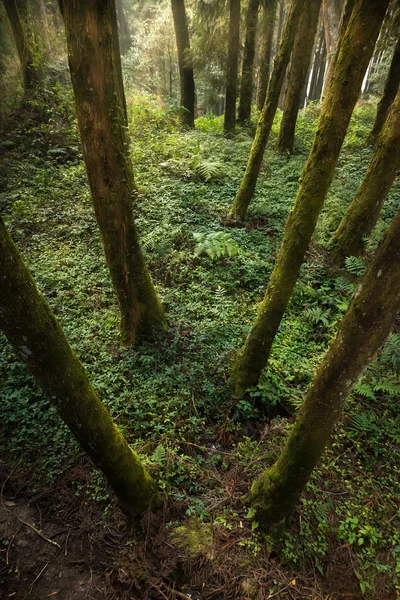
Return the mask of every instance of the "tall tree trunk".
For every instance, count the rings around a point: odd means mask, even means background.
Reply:
[[[226,97],[224,120],[224,130],[225,134],[229,134],[234,133],[236,121],[236,108],[237,88],[238,70],[239,48],[240,18],[240,0],[230,0],[229,35],[228,53],[227,62]]]
[[[9,20],[12,33],[21,65],[24,89],[27,92],[32,91],[38,84],[40,79],[37,67],[35,65],[34,54],[32,46],[32,38],[31,33],[28,29],[26,21],[20,13],[16,0],[3,0],[7,16]],[[22,1],[26,9],[26,0]]]
[[[355,4],[355,0],[345,0],[342,3],[342,10],[339,27],[338,36],[336,47],[339,47],[343,41],[350,18]],[[336,52],[332,60],[328,60],[328,67],[326,73],[325,81],[323,83],[323,88],[326,88],[332,74],[335,64],[336,57],[338,56],[338,52]]]
[[[256,383],[268,361],[273,341],[293,291],[306,252],[312,237],[321,208],[332,180],[336,164],[352,113],[360,92],[362,83],[389,0],[380,1],[372,0],[357,0],[335,65],[322,108],[317,131],[311,152],[301,176],[301,182],[294,206],[288,218],[285,228],[284,237],[264,299],[260,306],[258,315],[247,339],[237,356],[232,375],[237,393],[241,393],[250,386]]]
[[[138,456],[132,450],[111,419],[108,412],[99,399],[91,384],[83,367],[73,352],[60,326],[46,302],[39,292],[15,245],[0,218],[0,269],[2,282],[0,288],[0,325],[19,358],[27,367],[82,447],[102,471],[126,511],[134,516],[142,514],[149,506],[155,494],[155,487],[151,478],[144,468]]]
[[[362,254],[364,247],[364,238],[368,237],[376,224],[383,204],[391,188],[400,167],[400,93],[399,91],[391,107],[386,121],[379,136],[374,153],[363,180],[353,200],[333,237],[331,244],[331,260],[340,265],[347,256],[358,256]]]
[[[385,121],[388,111],[394,99],[399,88],[400,80],[400,37],[399,37],[396,44],[393,56],[385,84],[384,91],[381,99],[378,104],[376,117],[374,123],[369,139],[372,142],[379,134]]]
[[[284,22],[285,12],[285,0],[278,0],[279,6],[278,20],[276,36],[275,47],[274,56],[278,53],[280,47],[281,41]]]
[[[354,385],[386,339],[400,309],[400,211],[387,233],[358,289],[348,310],[341,322],[336,338],[330,347],[313,381],[291,431],[286,444],[276,463],[253,484],[250,494],[251,501],[256,511],[255,517],[263,531],[275,537],[279,535],[292,513],[312,471],[318,462],[335,425],[341,414],[343,406]]]
[[[238,123],[243,125],[250,123],[251,111],[251,105],[253,93],[254,64],[255,54],[255,44],[260,0],[249,0],[248,10],[246,16],[246,28],[241,81],[238,114]]]
[[[273,35],[277,8],[277,2],[274,0],[269,0],[268,4],[264,3],[263,6],[263,14],[259,59],[256,101],[257,108],[260,112],[264,105],[270,74]]]
[[[181,98],[181,105],[184,110],[182,117],[183,124],[192,128],[194,127],[195,101],[195,89],[193,71],[190,55],[190,46],[187,19],[184,0],[171,0],[172,9],[177,47],[180,76]]]
[[[264,153],[269,137],[278,104],[280,92],[288,64],[301,11],[305,0],[291,0],[291,5],[283,34],[279,51],[275,57],[273,70],[269,83],[263,109],[260,116],[254,140],[251,148],[246,170],[231,210],[231,214],[238,219],[243,220],[245,216],[255,189]]]
[[[320,29],[318,42],[316,48],[316,52],[314,57],[314,61],[312,71],[310,85],[310,89],[308,97],[310,101],[320,100],[317,97],[317,90],[320,70],[322,65],[325,71],[325,58],[326,48],[323,22],[324,21],[320,20]]]
[[[278,141],[278,150],[285,151],[293,152],[294,139],[296,122],[301,100],[302,91],[305,85],[318,22],[321,0],[306,0],[302,12],[292,52],[290,69],[285,97],[283,114]]]
[[[116,0],[116,6],[118,26],[120,47],[121,54],[124,55],[127,53],[131,46],[131,37],[128,23],[126,17],[124,9],[122,0]]]
[[[334,59],[336,51],[339,34],[340,21],[343,7],[343,0],[322,0],[322,11],[323,17],[327,52],[328,70],[329,68],[329,63]]]
[[[114,0],[90,0],[83,2],[76,0],[62,0],[62,7],[65,25],[71,75],[75,96],[83,153],[90,185],[95,213],[102,237],[106,257],[121,310],[121,339],[124,344],[136,343],[143,336],[150,335],[155,328],[164,326],[165,322],[163,311],[144,261],[132,215],[132,194],[136,191],[132,168],[128,155],[128,142],[126,131],[125,105],[119,54],[116,50],[116,14]]]

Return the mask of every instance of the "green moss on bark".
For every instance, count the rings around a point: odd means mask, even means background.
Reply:
[[[33,90],[38,84],[40,80],[38,69],[35,63],[33,45],[31,33],[28,29],[27,24],[20,12],[17,5],[16,0],[3,0],[12,33],[21,65],[24,88],[26,93]],[[24,14],[27,14],[26,0],[23,0],[21,4],[25,6]]]
[[[374,153],[363,180],[355,196],[331,241],[331,250],[329,259],[340,266],[347,256],[360,256],[364,248],[364,241],[369,235],[375,226],[383,204],[388,195],[400,167],[400,92],[398,92],[389,112],[388,117],[375,147]]]
[[[302,173],[300,186],[294,206],[288,217],[280,250],[264,299],[260,306],[257,318],[244,345],[238,354],[233,369],[232,378],[238,394],[257,382],[268,360],[273,341],[293,291],[306,252],[316,225],[319,214],[334,174],[335,167],[353,109],[360,93],[362,83],[387,6],[388,1],[377,3],[370,0],[357,0],[342,44],[337,58],[333,74],[326,93],[312,150]]]
[[[271,63],[272,45],[276,13],[278,3],[275,1],[267,3],[263,3],[263,14],[261,36],[259,56],[258,77],[257,85],[256,102],[257,109],[261,111],[264,105],[271,67]]]
[[[0,218],[0,269],[2,282],[0,288],[0,325],[21,361],[25,363],[36,380],[82,447],[103,472],[125,510],[133,516],[142,514],[152,503],[156,504],[156,490],[154,482],[144,468],[138,456],[131,449],[111,419],[108,412],[97,396],[80,362],[73,352],[61,328],[44,299],[38,291],[33,280],[8,232]]]
[[[251,112],[251,106],[253,91],[254,65],[255,52],[256,34],[258,19],[258,13],[260,0],[249,0],[246,18],[246,31],[243,58],[240,94],[238,112],[238,124],[245,125],[250,122]]]
[[[195,88],[193,70],[190,59],[190,44],[186,12],[185,7],[184,0],[171,0],[172,9],[177,47],[180,76],[181,94],[181,105],[184,109],[182,116],[182,121],[183,125],[193,128],[194,124],[195,98]]]
[[[322,453],[354,384],[385,341],[400,309],[400,215],[399,211],[360,285],[346,314],[341,321],[337,335],[320,366],[282,452],[276,463],[253,484],[249,499],[256,510],[256,518],[265,534],[275,537],[281,533]]]
[[[69,56],[69,63],[76,102],[78,121],[84,158],[89,181],[96,218],[101,234],[105,253],[121,312],[121,340],[123,344],[137,343],[143,336],[151,335],[155,328],[165,327],[165,317],[141,251],[132,213],[132,194],[136,191],[132,167],[128,154],[128,141],[126,131],[126,110],[116,29],[117,25],[114,0],[103,1],[93,0],[83,3],[76,0],[63,0],[62,4]]]
[[[281,89],[293,44],[297,25],[304,2],[304,0],[292,0],[290,10],[284,30],[279,50],[275,58],[273,71],[269,83],[263,109],[261,113],[254,140],[251,148],[246,170],[231,210],[232,216],[243,221],[255,189],[264,153],[269,137],[278,104]]]
[[[236,108],[237,88],[238,70],[240,19],[240,0],[230,0],[229,38],[227,65],[226,100],[225,104],[224,125],[224,131],[227,135],[234,133],[236,121]]]

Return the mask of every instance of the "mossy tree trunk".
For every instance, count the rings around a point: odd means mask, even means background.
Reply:
[[[172,9],[177,48],[180,77],[181,101],[181,106],[184,110],[182,117],[183,124],[192,128],[194,127],[195,100],[195,88],[193,70],[190,54],[190,46],[187,17],[185,7],[184,0],[171,0]]]
[[[386,339],[400,309],[400,211],[388,231],[359,287],[347,312],[341,321],[337,335],[320,366],[303,403],[282,453],[272,468],[262,474],[251,488],[250,498],[256,513],[255,517],[264,533],[276,537],[281,533],[322,453],[335,425],[341,414],[343,406],[354,385]]]
[[[253,91],[254,68],[255,50],[256,37],[260,0],[249,0],[246,16],[245,29],[245,40],[243,58],[238,113],[238,124],[245,125],[250,122]]]
[[[345,0],[343,6],[340,22],[336,47],[337,48],[342,44],[351,15],[355,4],[355,0]],[[332,60],[329,60],[325,79],[323,83],[323,87],[326,88],[331,76],[335,65],[335,61],[338,55],[338,52],[336,52]]]
[[[124,345],[138,342],[142,336],[151,335],[154,329],[165,325],[164,314],[141,251],[132,213],[132,194],[136,191],[132,167],[128,154],[128,143],[126,127],[125,101],[121,74],[116,27],[116,14],[114,0],[90,0],[83,2],[76,0],[63,0],[61,4],[64,17],[71,75],[75,96],[83,153],[90,185],[96,218],[100,229],[106,257],[121,310],[121,340]]]
[[[294,206],[285,225],[284,238],[267,288],[265,297],[259,308],[258,315],[246,341],[237,356],[233,370],[232,377],[238,394],[257,382],[268,361],[273,341],[293,291],[306,252],[312,237],[322,205],[332,180],[336,164],[352,112],[359,95],[362,83],[389,0],[377,2],[376,0],[357,0],[342,44],[340,49],[322,108],[317,130],[312,149],[301,176],[300,185]]]
[[[327,52],[328,69],[329,71],[329,63],[334,59],[337,48],[337,44],[339,36],[339,30],[343,4],[343,0],[322,0],[322,11]]]
[[[400,36],[398,37],[388,74],[386,80],[383,94],[378,104],[376,116],[369,140],[372,141],[377,137],[381,130],[386,118],[389,109],[394,99],[399,88],[400,80]]]
[[[28,93],[37,87],[40,80],[39,72],[35,62],[32,36],[26,21],[21,13],[15,0],[3,0],[5,8],[10,25],[13,37],[17,50],[19,60],[21,65],[23,82],[25,93]],[[26,5],[26,0],[22,0],[23,4]],[[27,15],[27,7],[25,6],[25,12]]]
[[[288,65],[296,31],[304,0],[291,0],[291,4],[284,30],[279,50],[274,61],[274,66],[268,86],[265,102],[259,120],[254,140],[251,149],[245,172],[230,213],[237,219],[243,220],[245,216],[255,189],[263,157],[273,123],[286,70]]]
[[[230,0],[229,35],[227,65],[226,92],[226,97],[224,119],[224,131],[227,135],[234,133],[236,122],[236,105],[238,77],[239,44],[240,22],[240,0]]]
[[[296,36],[292,52],[288,82],[285,96],[283,113],[277,146],[280,151],[286,151],[293,152],[296,121],[300,105],[302,92],[305,85],[310,61],[313,48],[315,35],[317,30],[319,14],[321,5],[321,0],[306,0],[302,11]]]
[[[258,110],[261,111],[264,105],[270,74],[272,47],[274,29],[277,7],[277,0],[266,0],[263,4],[263,12],[261,36],[259,58],[258,75],[256,99],[256,105]]]
[[[376,144],[373,156],[362,182],[353,200],[332,239],[330,259],[336,264],[341,265],[347,256],[360,256],[364,248],[364,239],[371,233],[377,222],[383,204],[391,188],[400,167],[400,92],[398,92]]]
[[[131,46],[131,37],[128,22],[125,13],[122,0],[116,0],[116,5],[118,26],[120,45],[121,54],[124,55],[127,53]]]
[[[82,447],[101,470],[126,511],[133,516],[142,514],[150,505],[155,496],[155,485],[136,454],[132,450],[113,422],[94,390],[82,365],[73,352],[60,326],[46,302],[39,292],[14,243],[0,218],[0,270],[1,274],[0,299],[0,326],[19,358],[27,367]]]

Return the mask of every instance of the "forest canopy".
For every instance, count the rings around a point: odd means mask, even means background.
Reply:
[[[187,600],[396,599],[400,592],[400,1],[390,0],[0,0],[0,431],[0,597],[22,599]]]

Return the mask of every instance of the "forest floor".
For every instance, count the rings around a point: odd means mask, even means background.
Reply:
[[[399,406],[400,336],[397,330],[358,383],[320,465],[313,475],[279,551],[268,552],[243,498],[256,476],[277,458],[305,392],[349,302],[368,259],[348,259],[343,275],[331,277],[324,268],[324,248],[359,185],[372,151],[364,142],[372,124],[374,104],[362,104],[355,113],[317,230],[271,356],[270,368],[258,385],[240,398],[234,398],[228,386],[230,360],[245,338],[273,267],[286,218],[297,191],[299,177],[316,128],[319,107],[310,106],[298,121],[296,153],[291,157],[273,152],[279,120],[278,115],[249,217],[244,227],[233,227],[226,216],[241,178],[251,143],[251,132],[241,131],[232,141],[221,135],[222,118],[201,117],[194,132],[180,131],[174,112],[162,110],[151,97],[128,96],[132,156],[139,193],[135,214],[142,245],[168,317],[168,331],[134,349],[118,346],[118,313],[91,206],[69,88],[57,84],[48,88],[46,102],[35,100],[3,123],[0,141],[0,210],[38,285],[51,306],[113,418],[157,478],[166,498],[163,509],[147,516],[133,529],[117,506],[101,475],[93,468],[3,337],[0,341],[0,448],[2,459],[0,466],[0,598],[26,599],[196,599],[200,600],[311,599],[338,600],[347,598],[394,599],[400,588],[400,488],[399,467],[400,417]],[[400,186],[395,184],[367,250],[372,253],[400,204]]]

